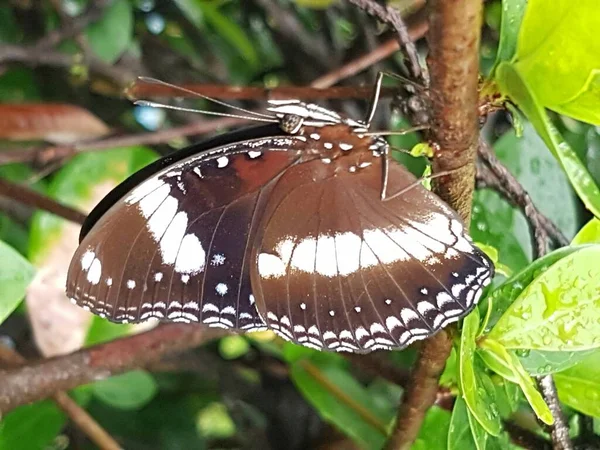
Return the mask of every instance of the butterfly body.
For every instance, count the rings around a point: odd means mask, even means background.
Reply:
[[[114,191],[91,217],[69,270],[66,292],[75,303],[115,322],[136,322],[152,319],[187,322],[248,331],[271,329],[284,338],[306,346],[326,350],[366,352],[378,349],[402,348],[433,333],[472,310],[494,270],[486,256],[472,244],[456,214],[436,196],[419,185],[385,203],[381,198],[383,176],[387,174],[387,192],[401,192],[415,184],[415,177],[399,164],[386,162],[387,143],[379,137],[369,135],[363,123],[340,117],[337,113],[315,106],[294,101],[274,103],[270,109],[281,119],[279,132],[268,126],[249,137],[198,151],[185,150],[182,157],[170,157]]]

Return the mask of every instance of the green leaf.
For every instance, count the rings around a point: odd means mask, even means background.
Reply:
[[[459,373],[461,392],[470,411],[477,420],[487,432],[495,436],[499,435],[501,430],[501,423],[497,410],[492,407],[493,401],[490,397],[489,393],[486,389],[482,379],[483,373],[477,373],[475,369],[475,355],[476,343],[475,339],[479,328],[479,314],[478,309],[476,309],[464,319],[460,342],[459,359]]]
[[[34,268],[25,258],[14,249],[0,240],[0,324],[6,319],[19,304],[25,295],[27,287],[33,278],[34,274]]]
[[[533,262],[527,267],[516,274],[490,293],[486,298],[492,303],[492,311],[485,331],[488,332],[496,325],[498,321],[506,311],[515,301],[527,286],[537,277],[545,271],[556,262],[565,257],[575,252],[580,250],[585,247],[580,246],[576,247],[567,247],[556,250]]]
[[[482,348],[494,354],[495,358],[503,363],[513,375],[509,378],[515,381],[521,388],[530,405],[538,417],[547,424],[551,425],[553,422],[553,418],[549,409],[535,385],[532,379],[522,366],[518,358],[511,352],[506,349],[503,345],[492,339],[485,339],[482,344]]]
[[[502,62],[511,60],[515,54],[517,46],[518,36],[528,0],[502,0],[502,13],[500,35],[495,66]]]
[[[447,450],[446,442],[450,427],[451,416],[449,412],[437,406],[434,406],[428,410],[416,440],[412,445],[411,450]]]
[[[201,30],[207,25],[215,29],[217,33],[233,47],[250,67],[255,68],[259,66],[259,59],[252,41],[242,28],[234,21],[219,11],[219,2],[207,2],[204,0],[176,0],[176,3],[189,20],[193,23]]]
[[[90,324],[86,338],[85,346],[91,346],[111,341],[128,334],[131,329],[131,325],[129,324],[114,323],[94,315]]]
[[[222,357],[227,360],[230,360],[239,358],[247,353],[248,353],[250,347],[248,342],[243,336],[237,335],[233,335],[224,337],[219,340],[219,352]]]
[[[529,86],[515,66],[507,63],[501,63],[496,71],[498,83],[502,92],[512,99],[520,108],[531,122],[540,136],[558,160],[578,195],[585,205],[596,217],[600,216],[600,190],[596,184],[585,166],[580,160],[577,155],[560,134],[548,117],[545,111],[536,98]]]
[[[600,245],[591,245],[567,256],[560,260],[539,276],[519,295],[517,299],[498,321],[488,336],[498,341],[508,348],[517,349],[535,349],[555,351],[578,351],[600,347],[600,272]]]
[[[517,350],[515,352],[526,371],[533,376],[541,376],[563,371],[577,364],[596,350],[578,351],[553,351],[531,350]]]
[[[554,379],[560,400],[571,407],[587,415],[596,417],[600,417],[600,351],[596,350],[577,365],[554,375]]]
[[[133,32],[133,15],[130,2],[126,0],[115,0],[106,10],[103,17],[98,21],[88,26],[85,33],[93,50],[98,57],[108,63],[114,63],[122,55],[132,42]]]
[[[119,409],[131,410],[132,409],[139,409],[148,403],[155,395],[157,391],[156,383],[151,375],[144,371],[136,370],[119,375],[97,382],[93,386],[93,392],[96,397],[105,403]]]
[[[572,245],[584,244],[593,243],[600,243],[600,220],[596,218],[592,218],[577,234],[573,239]]]
[[[474,198],[470,230],[470,234],[473,239],[486,245],[493,246],[498,250],[498,258],[501,264],[508,266],[512,270],[519,270],[526,266],[529,261],[520,243],[515,236],[515,218],[518,214],[515,209],[500,197],[498,193],[487,190],[476,190]]]
[[[498,158],[518,180],[542,214],[551,219],[568,238],[574,236],[580,226],[579,211],[580,205],[566,175],[554,158],[531,124],[526,122],[523,126],[521,138],[517,137],[513,130],[502,135],[493,146]],[[513,219],[512,231],[525,249],[531,249],[531,240],[529,227],[524,217],[519,211]],[[557,202],[558,197],[561,201]]]
[[[377,449],[381,448],[386,438],[388,425],[393,417],[388,411],[377,404],[367,390],[350,375],[346,369],[330,364],[321,364],[306,360],[302,360],[292,365],[291,372],[291,378],[305,398],[310,402],[324,419],[330,422],[365,448],[370,449]]]
[[[215,402],[208,405],[199,413],[197,420],[198,428],[202,433],[202,435],[207,437],[223,439],[231,437],[236,434],[236,429],[235,424],[229,414],[225,405],[222,403]]]
[[[542,105],[562,114],[595,124],[600,124],[600,110],[597,105],[600,101],[600,42],[595,35],[600,27],[600,17],[597,0],[581,0],[574,4],[568,0],[554,0],[550,6],[546,0],[529,0],[520,33],[515,64],[518,71]]]
[[[0,424],[0,449],[21,450],[43,449],[49,448],[52,441],[58,434],[63,427],[66,420],[64,415],[51,401],[43,401],[32,404],[21,406],[2,417]]]
[[[447,439],[447,450],[478,450],[471,431],[471,426],[469,420],[469,412],[466,404],[464,400],[460,395],[456,399],[452,413],[450,427]]]

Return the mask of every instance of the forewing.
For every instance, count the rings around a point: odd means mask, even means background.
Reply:
[[[470,240],[459,217],[442,201],[419,184],[389,201],[380,201],[382,172],[381,158],[376,158],[370,165],[352,173],[319,176],[321,161],[314,161],[291,168],[278,182],[278,188],[269,201],[264,214],[264,230],[256,249],[257,267],[252,273],[253,286],[259,310],[269,326],[284,338],[310,347],[342,351],[365,352],[377,349],[397,349],[405,347],[416,340],[425,338],[468,313],[478,301],[483,288],[493,276],[493,268],[489,260]],[[415,183],[415,178],[400,165],[390,164],[388,195],[392,195]]]
[[[289,137],[254,140],[230,145],[187,158],[161,170],[144,181],[119,200],[98,219],[83,239],[71,263],[67,281],[67,295],[77,304],[112,321],[123,322],[139,322],[154,318],[167,321],[200,322],[215,326],[250,330],[265,327],[256,311],[249,280],[250,246],[260,214],[273,182],[290,166],[296,162],[299,153],[289,150],[295,143]]]

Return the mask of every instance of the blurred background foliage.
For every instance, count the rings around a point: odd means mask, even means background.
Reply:
[[[29,103],[49,105],[49,110],[18,116],[20,125],[10,121],[11,110],[0,111],[0,149],[13,152],[45,142],[64,144],[94,138],[156,130],[211,118],[132,105],[121,90],[138,75],[148,75],[173,83],[207,83],[266,86],[303,85],[378,46],[392,35],[347,2],[327,0],[255,0],[249,1],[163,0],[10,0],[0,8],[0,102],[6,106]],[[402,390],[396,383],[362,369],[340,355],[318,353],[273,339],[269,332],[247,336],[232,336],[148,367],[76,389],[71,395],[127,449],[276,448],[381,448],[393,419]],[[0,198],[0,245],[9,267],[0,262],[0,285],[5,276],[12,286],[27,286],[36,272],[47,277],[30,285],[27,301],[13,311],[24,292],[0,288],[1,300],[13,306],[0,309],[0,342],[31,358],[60,354],[132,332],[132,327],[112,325],[98,318],[73,317],[66,310],[59,271],[65,270],[76,242],[76,228],[55,216]],[[110,187],[152,160],[198,139],[194,136],[151,147],[136,145],[63,157],[0,165],[0,177],[26,185],[69,205],[88,211]],[[569,240],[591,218],[557,162],[530,124],[522,118],[518,137],[507,113],[499,111],[491,116],[482,130],[501,160],[520,181],[541,211],[555,222]],[[470,232],[476,241],[494,247],[507,272],[516,273],[530,265],[532,257],[531,239],[524,215],[494,192],[482,189],[476,193]],[[49,400],[15,409],[0,421],[0,449],[95,448]],[[442,399],[429,412],[414,449],[479,448],[487,441],[464,436],[464,430],[477,429],[461,397],[453,407]],[[600,183],[600,129],[552,112],[554,123],[596,181]],[[512,417],[523,427],[540,432],[515,385],[488,376],[503,418]],[[501,1],[487,1],[482,35],[481,72],[486,75],[493,68],[499,41],[502,10]],[[600,395],[597,383],[579,391],[575,379],[586,381],[579,368],[563,376],[568,418],[577,431],[581,412],[598,417],[598,409],[582,405],[581,397]],[[586,355],[518,354],[531,374],[551,364],[551,371],[570,367]],[[404,73],[402,56],[398,54],[341,83],[347,85],[370,85],[379,70]],[[93,8],[96,18],[77,35],[36,48],[40,40],[70,25]],[[376,356],[403,374],[414,360],[415,348]],[[406,15],[409,25],[423,20],[423,1],[399,0],[392,3]],[[375,126],[398,128],[407,122],[383,100]],[[365,112],[364,100],[346,99],[321,103],[360,118]],[[457,394],[457,356],[454,352],[441,382],[450,392]],[[415,136],[391,137],[392,145],[409,150],[418,141]],[[402,154],[397,156],[417,173],[422,173],[424,162]],[[513,448],[504,432],[489,448]],[[67,327],[70,335],[49,344],[53,330]],[[203,100],[187,100],[185,105],[208,109],[214,107]],[[31,50],[28,57],[9,57],[15,48]],[[260,102],[240,100],[239,106],[260,108]],[[66,112],[51,106],[58,103],[78,107]],[[422,51],[426,44],[421,40],[416,44]],[[29,132],[15,137],[16,129]]]

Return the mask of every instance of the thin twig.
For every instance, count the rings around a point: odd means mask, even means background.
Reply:
[[[86,218],[86,214],[56,201],[25,186],[16,184],[0,178],[0,195],[30,206],[44,210],[76,223],[82,224]]]
[[[373,0],[347,0],[351,3],[362,9],[369,14],[376,17],[384,23],[392,25],[398,35],[398,43],[405,49],[408,59],[412,77],[417,81],[424,85],[428,84],[427,83],[419,62],[417,52],[406,26],[399,12],[393,6],[385,6]]]
[[[500,162],[494,154],[490,146],[484,140],[480,140],[478,148],[478,156],[485,164],[492,176],[490,177],[483,169],[478,176],[481,182],[486,183],[497,190],[511,202],[521,209],[528,220],[533,232],[532,234],[533,246],[536,258],[544,255],[547,249],[546,240],[548,236],[556,243],[561,246],[565,246],[570,243],[554,223],[537,209],[524,189],[513,174]]]
[[[541,393],[551,412],[555,422],[549,427],[554,450],[573,450],[574,447],[569,435],[569,428],[561,408],[553,378],[551,375],[544,375],[546,376],[536,377],[537,383]]]
[[[14,369],[0,370],[0,413],[4,414],[20,405],[41,400],[61,391],[66,391],[83,384],[94,382],[125,371],[141,367],[148,363],[156,361],[166,354],[171,354],[198,346],[208,341],[227,334],[225,330],[203,327],[192,324],[165,324],[147,332],[88,348],[66,355],[44,360]]]
[[[82,408],[64,392],[57,392],[51,397],[57,405],[83,432],[86,435],[100,448],[106,450],[119,450],[122,448],[111,435],[103,428]],[[23,365],[27,362],[19,353],[4,346],[0,345],[0,361],[5,364],[0,364],[2,366],[18,367]]]
[[[311,85],[315,87],[324,87],[331,86],[345,78],[351,77],[386,58],[390,56],[400,49],[400,45],[396,39],[390,39],[382,44],[378,47],[365,55],[353,60],[337,69],[314,80]],[[422,20],[410,26],[408,30],[409,37],[413,42],[424,36],[428,29],[428,25],[426,21]]]

